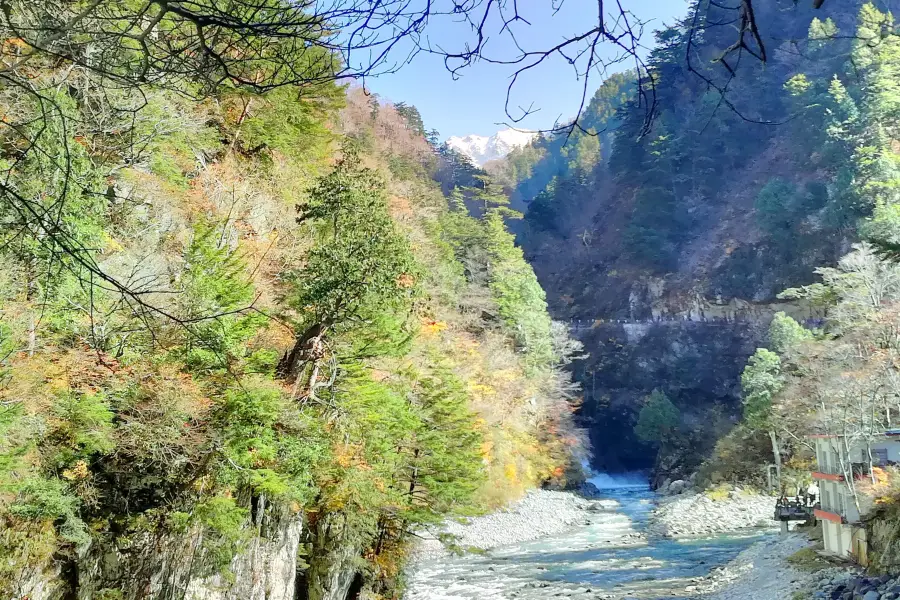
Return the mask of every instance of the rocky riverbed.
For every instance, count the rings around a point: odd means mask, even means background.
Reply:
[[[534,491],[502,511],[446,525],[440,530],[455,537],[457,548],[471,550],[463,556],[454,556],[438,541],[436,531],[420,546],[417,562],[410,568],[408,600],[543,600],[550,597],[577,600],[633,600],[665,597],[698,600],[900,600],[900,578],[866,577],[843,566],[832,566],[813,572],[793,566],[787,558],[813,546],[803,532],[782,536],[773,533],[778,523],[772,520],[774,498],[735,490],[717,499],[687,490],[676,496],[660,497],[645,488],[603,489],[604,500],[587,499],[571,493]],[[806,559],[823,561],[808,549]]]
[[[770,537],[760,541],[739,554],[736,558],[724,566],[714,569],[707,578],[688,591],[692,591],[704,596],[704,600],[790,600],[794,594],[811,586],[817,580],[814,574],[794,569],[786,559],[801,549],[809,547],[810,543],[805,534],[792,534],[787,536]]]
[[[648,528],[649,533],[666,537],[705,536],[758,528],[775,528],[779,525],[773,518],[776,498],[772,497],[736,490],[729,493],[727,497],[715,500],[702,493],[690,493],[683,495],[660,498]]]
[[[611,511],[618,507],[618,502],[611,500],[582,498],[574,493],[542,490],[531,490],[520,500],[501,510],[482,516],[446,523],[439,529],[421,533],[421,540],[414,553],[414,561],[434,559],[450,553],[439,538],[452,539],[452,545],[463,551],[483,551],[503,546],[521,543],[561,533],[572,528],[589,525],[592,516],[602,511]]]
[[[735,535],[696,536],[679,539],[648,534],[648,524],[657,497],[646,485],[603,490],[601,494],[607,501],[588,500],[574,495],[555,492],[534,492],[504,511],[458,523],[447,524],[442,532],[455,534],[457,548],[478,549],[455,557],[442,548],[435,535],[423,544],[408,574],[407,600],[541,600],[558,597],[573,600],[680,597],[698,598],[700,586],[711,586],[710,571],[724,565],[761,537],[760,531],[747,530]]]
[[[817,585],[813,586],[812,598],[819,600],[897,600],[900,596],[900,577],[887,575],[873,576],[866,576],[857,572],[853,572],[846,570],[827,570],[816,573]]]

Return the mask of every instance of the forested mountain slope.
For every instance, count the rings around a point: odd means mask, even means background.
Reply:
[[[578,123],[587,130],[545,137],[490,168],[515,198],[528,203],[526,226],[518,238],[547,292],[551,311],[557,318],[607,321],[579,333],[592,357],[578,371],[587,393],[584,413],[590,423],[598,467],[620,469],[655,466],[686,475],[716,439],[727,431],[740,413],[739,375],[749,355],[763,339],[772,313],[785,309],[801,320],[823,316],[806,302],[782,303],[775,296],[787,287],[813,282],[815,267],[834,264],[862,234],[892,240],[897,185],[898,43],[893,17],[878,3],[846,2],[817,11],[803,3],[772,0],[753,4],[770,53],[766,65],[748,56],[728,69],[716,60],[731,43],[726,27],[702,26],[716,20],[717,14],[687,15],[684,21],[659,32],[649,63],[657,105],[650,131],[645,131],[647,104],[637,106],[633,79],[626,74],[612,77],[601,86]],[[646,399],[655,388],[665,393],[679,411],[680,435],[668,440],[639,439],[633,428]],[[696,18],[702,35],[688,35]]]
[[[444,518],[495,506],[538,484],[563,485],[579,478],[584,440],[572,421],[572,385],[560,366],[577,347],[548,317],[542,289],[495,210],[476,218],[443,195],[434,178],[447,169],[418,122],[356,89],[328,83],[257,90],[145,84],[127,88],[89,68],[31,50],[27,74],[31,88],[1,85],[3,189],[0,206],[0,595],[33,598],[300,598],[395,597],[411,532]]]

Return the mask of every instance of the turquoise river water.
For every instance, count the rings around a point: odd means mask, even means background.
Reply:
[[[646,484],[615,485],[608,477],[599,476],[593,480],[601,489],[602,497],[618,501],[620,505],[616,510],[599,513],[589,524],[558,535],[495,549],[484,555],[471,555],[423,562],[410,577],[406,600],[528,600],[562,598],[577,600],[630,597],[646,599],[690,598],[691,594],[685,591],[692,579],[706,575],[715,567],[726,563],[765,533],[686,540],[675,540],[650,536],[638,542],[625,538],[628,534],[645,531],[652,507],[653,493]]]

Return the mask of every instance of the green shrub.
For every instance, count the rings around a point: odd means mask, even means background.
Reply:
[[[639,413],[634,429],[635,433],[640,440],[647,442],[663,442],[673,435],[681,422],[680,411],[661,390],[654,390],[647,398]]]
[[[210,575],[216,573],[231,575],[226,569],[248,539],[250,530],[247,526],[249,511],[236,505],[234,498],[222,496],[214,496],[195,505],[191,513],[175,512],[170,514],[170,526],[175,532],[188,533],[194,527],[199,527],[201,531],[201,554],[196,571],[198,575]]]
[[[80,500],[70,489],[66,483],[58,479],[48,479],[34,477],[27,480],[19,486],[16,500],[9,508],[9,514],[39,523],[43,522],[55,524],[61,538],[66,541],[77,544],[86,543],[90,539],[85,525],[79,516]]]
[[[707,497],[714,501],[725,501],[729,499],[732,485],[722,483],[706,490],[704,493]]]

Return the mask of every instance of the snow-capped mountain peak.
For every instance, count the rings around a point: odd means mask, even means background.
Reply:
[[[511,129],[504,129],[489,137],[480,135],[454,136],[447,139],[447,143],[450,147],[467,156],[478,166],[482,166],[488,161],[504,157],[512,150],[526,145],[536,136],[536,132],[522,131]]]

